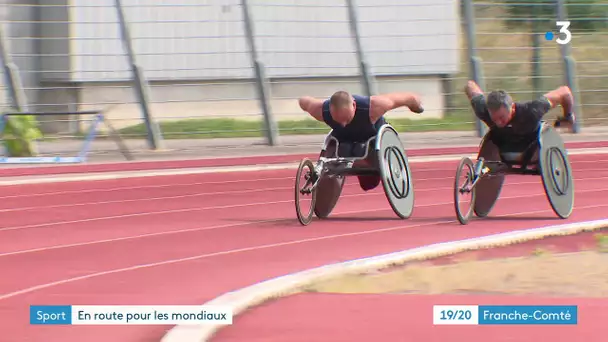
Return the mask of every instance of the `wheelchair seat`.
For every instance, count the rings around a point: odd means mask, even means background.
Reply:
[[[532,133],[524,135],[504,135],[493,132],[489,133],[489,137],[493,143],[497,146],[501,160],[509,164],[515,164],[523,166],[536,163],[538,158],[537,158],[539,146],[538,135],[538,130]]]
[[[519,163],[523,162],[524,158],[523,157],[524,153],[522,152],[501,152],[500,154],[502,159],[507,162],[512,163]]]
[[[370,144],[366,142],[341,142],[338,146],[338,157],[345,158],[361,158],[365,156],[370,146]]]
[[[340,141],[334,137],[330,135],[327,136],[324,148],[325,149],[333,146],[332,150],[335,151],[331,157],[342,158],[346,158],[363,159],[367,158],[370,154],[370,150],[373,149],[375,143],[376,137],[372,137],[366,141],[353,142],[349,141]]]
[[[514,164],[524,166],[524,167],[534,165],[538,163],[538,158],[539,144],[537,140],[535,140],[522,149],[520,148],[515,150],[511,149],[507,149],[499,152],[501,157],[503,161],[509,164]]]

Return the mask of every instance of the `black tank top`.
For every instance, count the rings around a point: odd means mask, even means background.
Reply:
[[[383,116],[373,124],[370,120],[370,97],[365,96],[353,95],[356,103],[356,108],[353,120],[344,127],[332,119],[330,112],[330,101],[326,100],[323,104],[323,119],[326,124],[333,129],[332,135],[341,142],[364,142],[371,138],[376,136],[380,127],[386,123],[386,122]]]

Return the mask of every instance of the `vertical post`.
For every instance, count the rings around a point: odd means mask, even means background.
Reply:
[[[137,65],[134,52],[132,47],[129,29],[126,20],[121,0],[115,0],[115,6],[117,13],[120,29],[121,39],[128,58],[130,67],[133,74],[134,87],[142,112],[148,133],[147,136],[149,147],[154,150],[161,149],[162,139],[160,130],[157,124],[151,116],[149,105],[149,91],[147,82],[144,77],[142,69]]]
[[[571,54],[571,43],[560,45],[561,54],[564,62],[565,80],[566,83],[574,95],[574,102],[573,106],[577,117],[573,130],[574,133],[579,133],[582,119],[582,108],[580,102],[580,94],[576,74],[576,69],[575,60]],[[556,0],[557,14],[558,21],[567,21],[567,13],[564,0]]]
[[[468,55],[470,62],[470,78],[474,81],[483,89],[485,89],[485,85],[483,81],[482,61],[476,54],[476,37],[475,18],[473,4],[473,0],[464,0],[464,18],[466,25],[466,30]],[[475,119],[477,132],[479,137],[483,137],[486,132],[486,128],[483,122],[481,122],[476,116]]]
[[[268,101],[268,88],[263,64],[259,59],[255,42],[255,36],[250,14],[248,0],[241,0],[241,5],[243,13],[244,28],[250,51],[250,55],[255,73],[256,83],[256,88],[260,104],[262,108],[266,129],[266,133],[268,144],[274,147],[277,143],[277,134],[276,124],[273,118]]]
[[[4,24],[0,24],[0,58],[2,58],[2,66],[4,73],[4,80],[8,91],[12,108],[17,111],[27,111],[26,94],[21,84],[21,80],[19,75],[18,68],[12,61],[12,59],[8,51],[6,36],[4,28]]]
[[[357,11],[356,6],[353,0],[346,0],[348,11],[349,17],[349,21],[351,36],[354,40],[356,52],[357,57],[364,90],[367,96],[371,96],[376,93],[375,85],[369,71],[369,66],[366,61],[362,46],[359,32]]]
[[[444,94],[446,112],[445,116],[450,116],[451,111],[449,109],[454,107],[454,96],[453,94],[454,90],[453,79],[447,74],[443,74],[445,75],[441,75],[442,85],[442,89]]]
[[[532,85],[534,97],[538,98],[542,95],[541,64],[541,59],[540,32],[539,24],[540,12],[542,12],[539,7],[543,5],[532,6],[531,32],[532,48],[531,67],[532,65]]]

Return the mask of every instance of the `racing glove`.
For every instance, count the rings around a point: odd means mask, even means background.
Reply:
[[[554,127],[567,127],[571,130],[572,130],[576,119],[574,113],[571,112],[564,115],[565,116],[558,117],[554,124]]]

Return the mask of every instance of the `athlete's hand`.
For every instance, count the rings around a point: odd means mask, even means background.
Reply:
[[[416,96],[413,102],[409,107],[409,108],[412,112],[417,113],[419,114],[424,112],[424,108],[423,108],[421,100],[419,96]]]
[[[422,105],[419,105],[413,109],[412,108],[412,112],[419,114],[424,112],[424,107],[423,109]]]
[[[563,115],[565,116],[560,117],[555,121],[554,126],[555,127],[564,127],[568,128],[572,133],[574,125],[576,121],[576,119],[574,113],[570,113],[568,114]]]

